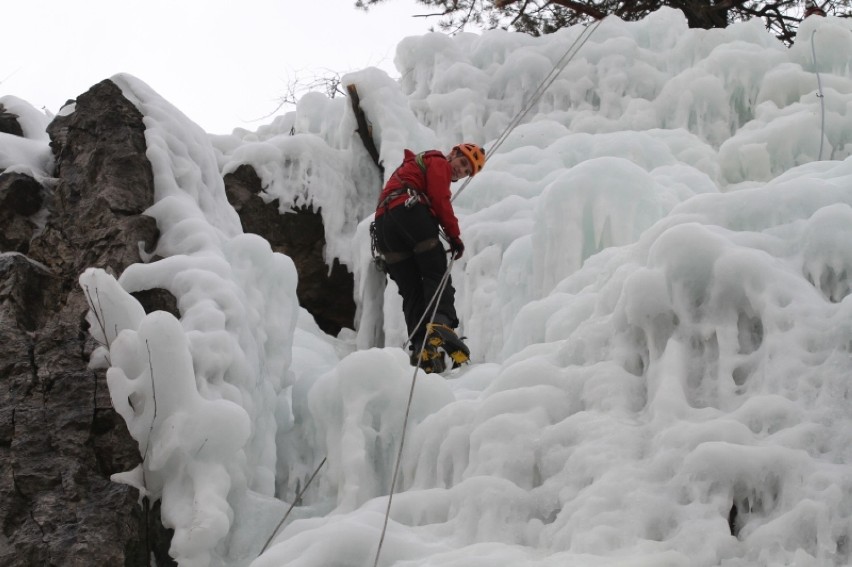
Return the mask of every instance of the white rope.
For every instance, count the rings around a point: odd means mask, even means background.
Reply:
[[[426,342],[425,337],[418,356],[418,364],[412,375],[409,395],[402,427],[402,432],[391,484],[387,507],[380,539],[378,545],[374,562],[373,567],[377,567],[386,533],[394,493],[399,471],[403,451],[410,411],[412,405],[417,373],[420,368],[421,361]],[[438,298],[441,296],[449,280],[449,276],[455,259],[451,258],[449,262],[448,267],[435,294],[429,304],[435,303],[431,313],[430,321],[434,320],[438,305]],[[428,307],[424,312],[424,317],[428,311]]]
[[[430,321],[434,321],[434,317],[437,307],[437,301],[446,286],[449,279],[452,265],[454,258],[451,258],[450,263],[441,280],[439,283],[438,289],[424,309],[424,313],[419,320],[403,345],[403,348],[410,343],[412,343],[412,340],[417,331],[424,322],[427,314],[434,304],[434,308],[432,312]]]
[[[521,110],[509,124],[486,154],[486,161],[489,154],[493,154],[508,137],[512,130],[517,127],[568,63],[591,36],[603,20],[599,20],[585,28],[570,46],[538,87],[532,94]],[[399,448],[394,469],[383,526],[373,566],[377,567],[386,533],[394,493],[399,471],[416,380],[426,343],[424,339],[418,358],[418,364],[412,376],[410,391],[404,418]],[[416,328],[420,326],[433,303],[430,321],[434,319],[438,304],[438,300],[447,284],[454,260],[452,257],[438,289],[432,298]],[[464,189],[470,181],[469,176],[462,186],[450,200],[454,200]],[[410,343],[414,333],[407,339]]]
[[[816,30],[813,30],[811,37],[811,42],[813,59],[818,86],[818,91],[816,95],[819,99],[821,107],[821,126],[820,145],[818,157],[818,161],[822,159],[823,146],[825,137],[825,106],[824,97],[820,75],[819,73],[814,40]]]
[[[510,134],[521,122],[538,102],[546,91],[552,84],[567,64],[571,61],[600,25],[604,19],[600,19],[585,28],[555,64],[549,73],[542,81],[513,119],[507,126],[498,138],[486,152],[485,161],[504,143]],[[472,178],[468,177],[457,192],[452,196],[451,201],[455,199],[467,186]]]
[[[281,521],[277,525],[263,547],[258,557],[264,553],[281,527],[287,519],[297,503],[301,501],[302,497],[327,460],[327,457],[324,457],[302,489],[296,496]]]

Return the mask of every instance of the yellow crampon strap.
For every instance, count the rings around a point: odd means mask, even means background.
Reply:
[[[463,351],[457,350],[449,353],[449,355],[455,364],[462,364],[468,362],[469,358]]]
[[[441,357],[441,353],[434,349],[424,349],[421,355],[421,360],[425,362]],[[428,343],[434,346],[439,346],[440,342],[436,343],[431,341]]]
[[[449,327],[443,324],[431,323],[427,323],[427,343],[435,347],[440,347],[448,354],[455,364],[459,365],[469,361],[469,356],[464,350],[448,348],[448,346],[441,334],[441,331],[448,333],[452,336],[455,336],[455,332]]]

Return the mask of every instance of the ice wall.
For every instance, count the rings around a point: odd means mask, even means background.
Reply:
[[[473,364],[448,378],[420,375],[382,565],[844,565],[850,561],[850,327],[848,229],[852,215],[852,149],[850,143],[849,22],[835,19],[805,20],[797,46],[785,50],[754,21],[721,30],[689,30],[678,12],[663,9],[639,23],[606,20],[538,105],[455,201],[467,250],[453,272],[463,331],[474,353]],[[174,552],[185,565],[321,566],[369,564],[379,539],[412,371],[402,350],[402,326],[394,286],[381,291],[367,263],[366,225],[382,180],[357,140],[345,100],[305,97],[296,112],[254,132],[210,139],[142,83],[124,75],[118,81],[145,116],[158,200],[151,210],[163,232],[160,261],[131,267],[116,282],[97,270],[84,275],[83,284],[100,286],[110,304],[110,382],[115,402],[147,456],[144,468],[120,478],[162,497],[164,520],[176,529]],[[572,27],[542,39],[501,32],[408,38],[398,47],[399,87],[375,69],[353,74],[389,169],[405,148],[448,147],[462,140],[492,144],[580,30]],[[297,307],[293,264],[241,229],[224,197],[220,175],[244,161],[256,166],[268,198],[322,207],[329,250],[355,266],[361,306],[385,307],[371,323],[382,328],[385,348],[375,348],[361,335],[350,343],[323,336]],[[177,296],[182,318],[142,313],[126,292],[149,287],[164,287]],[[285,511],[297,495],[323,458],[325,465],[265,554],[254,560]]]

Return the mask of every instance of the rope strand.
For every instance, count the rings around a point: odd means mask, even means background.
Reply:
[[[389,496],[381,534],[377,549],[373,567],[377,567],[386,533],[394,493],[402,457],[407,427],[411,409],[416,381],[417,372],[420,368],[423,352],[425,348],[425,339],[418,356],[418,364],[412,375],[408,400],[403,421],[401,437],[398,451],[393,473]],[[430,320],[434,320],[438,305],[437,298],[441,296],[448,281],[451,270],[455,259],[451,258],[440,285],[429,304],[435,303],[431,313]],[[424,317],[428,311],[428,307],[424,312]]]
[[[524,118],[538,101],[568,63],[591,36],[603,20],[599,20],[585,28],[557,62],[554,67],[530,97],[528,101],[506,128],[486,154],[486,161],[489,154],[493,154],[508,137],[511,132]],[[373,566],[377,567],[386,533],[394,493],[399,471],[407,428],[417,375],[425,346],[424,339],[418,358],[418,364],[413,373],[408,401],[403,422],[403,426],[399,448],[394,469],[383,526]],[[431,306],[432,309],[430,320],[434,320],[438,304],[437,298],[441,296],[447,284],[454,260],[452,257],[438,289],[431,299],[415,329],[419,328]],[[465,189],[471,178],[469,176],[451,199],[451,202]],[[412,341],[414,332],[408,338],[407,343]]]
[[[532,94],[519,112],[504,130],[495,142],[488,150],[485,157],[486,162],[491,155],[504,143],[510,134],[520,123],[538,102],[546,91],[552,84],[567,64],[571,61],[600,25],[604,19],[601,19],[586,27],[573,42]],[[468,177],[457,192],[452,196],[451,201],[455,199],[467,186],[472,178]]]
[[[269,537],[258,556],[259,557],[265,552],[269,545],[296,505],[301,499],[304,494],[327,460],[327,457],[324,457],[314,472],[300,492],[296,496],[282,519],[278,524]]]
[[[424,309],[424,313],[414,327],[414,331],[410,334],[403,345],[403,349],[407,345],[411,343],[413,338],[417,331],[424,322],[428,311],[434,307],[430,321],[434,321],[434,316],[437,309],[437,304],[438,298],[442,295],[443,291],[446,286],[450,276],[450,271],[455,258],[451,258],[450,263],[441,280],[439,283],[438,289]]]
[[[816,95],[819,99],[821,107],[821,128],[820,145],[818,157],[818,161],[822,160],[823,147],[825,136],[825,107],[824,96],[818,67],[814,41],[816,30],[813,30],[811,37],[811,43],[814,65],[818,86],[818,91]]]

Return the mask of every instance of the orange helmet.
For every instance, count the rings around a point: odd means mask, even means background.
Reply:
[[[475,175],[484,167],[485,161],[485,151],[479,146],[472,143],[463,143],[454,147],[453,150],[457,150],[469,160],[472,172],[471,177]]]

